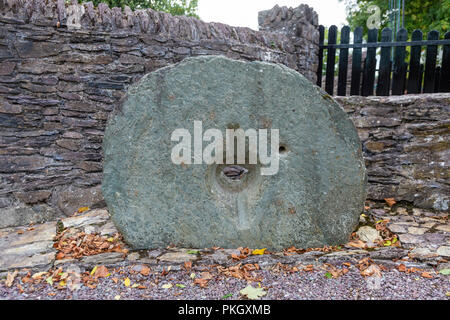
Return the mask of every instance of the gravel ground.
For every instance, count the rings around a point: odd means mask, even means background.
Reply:
[[[450,289],[450,277],[442,275],[435,275],[433,279],[424,278],[417,274],[407,274],[393,270],[382,272],[382,278],[363,278],[357,269],[352,267],[348,273],[336,279],[328,279],[323,271],[288,273],[265,270],[256,271],[255,275],[262,277],[261,286],[266,289],[267,295],[262,299],[289,300],[293,299],[306,300],[364,300],[368,299],[397,300],[448,300]],[[21,283],[19,276],[11,288],[7,288],[3,281],[0,285],[0,299],[14,300],[25,299],[48,299],[53,300],[66,299],[99,300],[124,299],[179,299],[183,300],[192,299],[198,300],[205,299],[221,299],[226,295],[233,294],[225,299],[231,300],[242,299],[238,292],[248,285],[247,281],[234,278],[227,278],[214,272],[206,288],[201,288],[193,283],[189,272],[183,271],[172,272],[162,277],[160,273],[153,272],[146,276],[130,271],[130,267],[122,270],[113,270],[108,278],[100,278],[97,286],[94,290],[83,285],[80,289],[73,291],[66,289],[59,290],[45,283],[29,285]],[[144,285],[146,289],[126,288],[122,281],[128,277],[131,281],[131,285],[136,284]],[[165,290],[162,286],[169,283],[174,285],[170,288]],[[22,284],[23,292],[19,291],[17,284]],[[186,288],[180,288],[175,285],[182,284]],[[256,288],[259,283],[251,283]],[[118,279],[117,284],[113,279]]]

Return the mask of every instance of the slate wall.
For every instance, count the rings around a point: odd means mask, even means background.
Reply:
[[[419,207],[430,208],[445,211],[449,211],[450,196],[450,93],[413,95],[382,97],[340,97],[336,98],[348,113],[357,128],[362,144],[369,180],[368,198],[382,201],[386,198],[394,198],[398,201],[405,201]]]
[[[151,10],[110,9],[104,4],[95,9],[91,3],[66,5],[64,0],[0,0],[0,227],[19,225],[48,220],[71,214],[80,207],[101,207],[105,205],[100,190],[102,175],[102,138],[107,119],[116,102],[122,98],[128,86],[147,73],[190,56],[216,54],[244,60],[260,60],[281,63],[299,71],[314,83],[317,66],[318,38],[318,17],[312,9],[304,5],[294,9],[275,7],[259,14],[260,31],[229,26],[218,23],[205,23],[194,18],[178,17]],[[369,170],[370,198],[396,197],[425,207],[448,208],[448,121],[448,97],[430,96],[431,105],[417,97],[405,104],[390,102],[370,101],[360,98],[340,99],[355,120],[363,141]],[[404,157],[413,161],[411,166],[402,162]],[[428,159],[436,164],[436,168],[427,166]],[[383,108],[377,109],[379,102]]]

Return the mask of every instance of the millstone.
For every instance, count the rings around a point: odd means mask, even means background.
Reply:
[[[172,244],[180,247],[201,248],[217,246],[225,248],[247,247],[277,250],[292,246],[303,248],[345,243],[356,226],[364,205],[366,178],[360,143],[356,130],[344,111],[332,98],[295,71],[283,66],[268,63],[235,61],[222,57],[211,56],[186,59],[178,64],[158,70],[147,75],[129,89],[125,98],[109,120],[104,139],[104,173],[102,190],[113,220],[128,244],[140,249],[162,247]],[[194,121],[202,121],[203,133],[208,129],[219,129],[225,135],[225,129],[268,129],[268,149],[270,154],[271,129],[279,129],[279,149],[273,154],[280,160],[277,174],[262,175],[262,169],[268,167],[259,157],[256,163],[214,164],[173,163],[171,155],[176,143],[171,138],[175,129],[183,128],[189,131],[195,141]],[[202,142],[204,148],[211,142]],[[246,149],[246,161],[250,151]]]

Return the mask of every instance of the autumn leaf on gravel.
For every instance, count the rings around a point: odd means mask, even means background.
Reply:
[[[232,255],[231,253],[231,258],[235,260],[239,260],[247,258],[250,255],[251,251],[248,247],[244,248],[242,247],[238,247],[240,248],[236,248],[240,251],[240,254],[238,255],[233,253]]]
[[[248,285],[248,286],[240,291],[240,294],[247,297],[248,299],[255,300],[259,299],[267,294],[268,293],[261,288],[255,288],[250,285]]]
[[[140,275],[147,276],[149,275],[151,270],[150,269],[149,267],[145,266],[143,266],[140,272],[142,274]]]
[[[55,259],[57,260],[61,260],[65,258],[65,254],[62,252],[58,252],[56,255]]]
[[[163,289],[169,289],[173,287],[174,286],[170,283],[166,284],[165,284],[161,286]]]
[[[277,272],[283,271],[286,273],[294,273],[299,271],[298,267],[294,266],[292,266],[278,262],[278,263],[270,268],[271,271],[279,273]],[[255,265],[256,265],[259,267],[256,263]]]
[[[252,255],[263,255],[264,253],[267,249],[268,248],[265,248],[261,249],[256,249],[252,251]]]
[[[131,280],[127,277],[123,282],[123,283],[126,287],[130,287],[131,283]]]
[[[432,279],[433,277],[430,273],[426,272],[424,272],[420,275],[425,278]]]
[[[210,280],[214,277],[210,274],[212,273],[206,272],[201,272],[200,277],[207,280]]]
[[[194,280],[194,284],[197,285],[202,288],[206,288],[207,284],[208,284],[209,280],[202,278],[197,278]]]
[[[50,277],[46,278],[46,282],[51,286],[53,285],[53,279],[51,275]]]
[[[380,278],[382,277],[381,272],[381,270],[379,266],[375,264],[372,264],[367,268],[361,271],[360,274],[365,277],[375,276]]]
[[[438,272],[444,275],[450,275],[450,269],[443,269]]]
[[[111,275],[108,269],[104,266],[97,267],[93,275],[95,279],[96,278],[105,278]]]
[[[418,268],[412,267],[408,269],[404,264],[401,264],[397,266],[397,269],[401,272],[403,272],[408,274],[410,273],[423,272],[423,270]]]
[[[185,262],[184,263],[184,268],[187,270],[185,271],[190,271],[192,267],[192,263],[191,261],[187,261]]]
[[[306,265],[304,269],[303,267],[303,271],[307,272],[311,272],[315,270],[314,269],[313,265],[307,265],[307,267]]]
[[[324,268],[327,272],[328,271],[325,275],[326,277],[330,279],[333,278],[337,278],[347,273],[348,271],[348,269],[344,268],[343,269],[339,269],[331,264],[325,263],[323,266],[323,270]]]
[[[44,276],[48,274],[48,272],[39,272],[34,274],[30,277],[35,280],[39,280]]]
[[[260,281],[260,279],[259,278],[255,278],[251,273],[252,271],[259,270],[259,265],[257,264],[248,264],[242,265],[242,263],[232,266],[225,268],[227,267],[218,266],[216,267],[219,273],[221,273],[228,277],[233,277],[239,279],[244,279],[248,281]]]
[[[8,272],[7,276],[6,283],[5,282],[7,288],[11,287],[18,273],[18,270],[15,270],[15,271],[11,273],[12,272]]]
[[[386,198],[384,199],[386,203],[387,203],[389,207],[391,207],[396,203],[395,198]]]

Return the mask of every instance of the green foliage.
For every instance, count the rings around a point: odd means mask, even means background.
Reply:
[[[450,0],[407,0],[405,3],[405,27],[410,35],[414,29],[421,29],[425,34],[434,29],[440,32],[441,39],[447,31],[450,31]],[[346,2],[347,12],[347,20],[353,31],[358,26],[364,27],[364,34],[367,34],[367,27],[366,23],[368,18],[373,14],[367,10],[370,5],[377,5],[381,10],[381,28],[388,27],[389,18],[388,5],[389,1],[385,0],[340,0]]]
[[[182,15],[196,17],[198,18],[197,14],[196,14],[198,6],[198,0],[91,0],[96,7],[99,3],[103,2],[108,4],[110,8],[115,7],[119,7],[123,8],[128,5],[132,10],[150,8],[154,10],[159,11],[167,12],[173,15]],[[82,2],[86,2],[89,0],[82,0]]]

